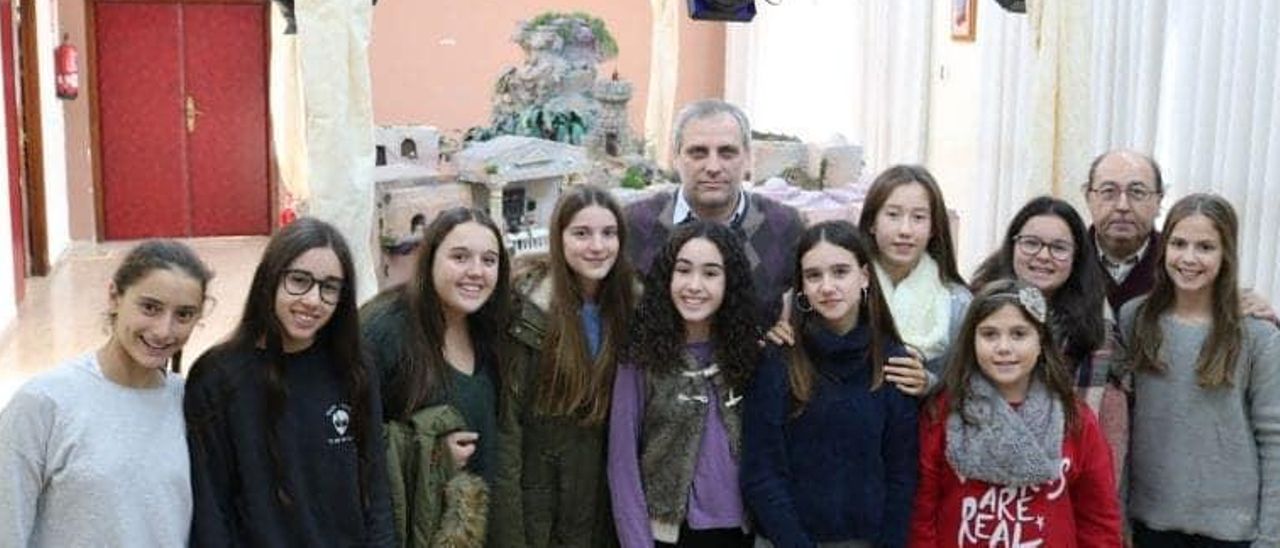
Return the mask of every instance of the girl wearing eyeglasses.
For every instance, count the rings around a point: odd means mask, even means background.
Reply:
[[[974,277],[973,286],[977,288],[1002,278],[1014,278],[1036,287],[1047,297],[1050,314],[1050,327],[1060,347],[1077,393],[1097,415],[1112,452],[1112,461],[1118,479],[1123,470],[1128,444],[1128,403],[1118,369],[1112,367],[1112,357],[1116,349],[1117,334],[1114,317],[1106,300],[1106,285],[1093,243],[1080,216],[1070,204],[1060,199],[1043,196],[1033,199],[1021,208],[1010,223],[1001,247],[983,262]]]
[[[192,546],[390,546],[394,539],[383,448],[378,378],[363,359],[357,319],[353,262],[344,238],[330,224],[303,217],[273,235],[255,272],[242,318],[228,340],[212,348],[197,361],[189,378],[185,406],[189,430],[195,512],[191,533]]]

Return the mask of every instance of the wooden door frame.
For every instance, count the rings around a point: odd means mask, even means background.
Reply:
[[[5,73],[0,81],[4,97],[3,110],[5,118],[6,147],[3,152],[8,171],[4,193],[10,197],[8,224],[14,229],[9,241],[16,246],[10,251],[13,257],[14,287],[15,302],[20,303],[25,297],[25,283],[28,273],[28,258],[27,221],[24,176],[21,118],[20,67],[17,26],[14,18],[18,9],[13,0],[0,0],[0,21],[5,25],[0,31],[0,36],[4,41],[0,48]],[[10,150],[16,151],[16,156],[10,157]],[[14,108],[10,114],[10,103]]]
[[[50,270],[44,172],[44,148],[41,105],[38,35],[39,31],[35,2],[41,0],[19,0],[19,49],[18,53],[21,100],[19,107],[21,111],[23,140],[20,152],[25,169],[26,195],[26,217],[27,239],[29,258],[28,269],[32,276],[45,276]]]
[[[263,68],[266,87],[266,125],[268,173],[268,197],[270,201],[268,211],[268,234],[272,231],[278,210],[277,198],[278,174],[275,157],[270,104],[271,84],[271,29],[273,0],[84,0],[86,4],[86,46],[81,73],[83,89],[88,90],[90,105],[90,164],[93,181],[95,213],[95,241],[105,241],[105,214],[102,167],[101,162],[101,117],[96,78],[97,62],[96,11],[98,3],[111,4],[237,4],[262,5],[265,17],[263,43],[266,53],[266,61]]]

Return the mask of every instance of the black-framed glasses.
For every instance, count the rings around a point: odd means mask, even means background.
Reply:
[[[1043,248],[1048,248],[1050,257],[1059,261],[1064,261],[1072,258],[1075,248],[1073,244],[1063,241],[1046,241],[1031,235],[1020,235],[1013,238],[1016,249],[1020,252],[1028,256],[1037,255]]]
[[[1162,192],[1151,189],[1142,184],[1132,184],[1122,189],[1117,184],[1105,184],[1095,188],[1089,188],[1088,191],[1098,196],[1104,202],[1116,202],[1122,194],[1126,196],[1130,202],[1137,203],[1142,203],[1153,197],[1161,195]]]
[[[329,305],[335,305],[339,302],[343,286],[343,280],[339,278],[318,279],[309,272],[304,270],[288,269],[283,272],[282,286],[288,294],[298,296],[307,294],[314,286],[319,285],[319,292],[320,300]]]

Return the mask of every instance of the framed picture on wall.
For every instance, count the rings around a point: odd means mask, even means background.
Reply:
[[[973,41],[975,37],[977,0],[951,0],[952,10],[950,22],[952,39],[958,41]]]

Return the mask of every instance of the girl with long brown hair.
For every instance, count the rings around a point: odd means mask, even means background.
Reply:
[[[759,533],[776,546],[904,546],[916,479],[916,400],[884,383],[884,365],[890,356],[906,356],[876,277],[871,274],[869,245],[855,227],[846,221],[830,221],[811,226],[799,241],[794,274],[799,284],[792,315],[793,332],[801,334],[799,344],[767,352],[748,390],[745,402],[742,481],[744,496],[755,517]]]
[[[518,258],[514,283],[514,318],[509,333],[512,350],[511,382],[507,386],[500,424],[497,477],[494,489],[493,544],[514,547],[595,547],[616,544],[605,475],[607,421],[614,374],[636,293],[631,270],[623,253],[628,238],[621,208],[608,192],[593,185],[567,187],[557,202],[550,224],[550,252]]]
[[[352,257],[344,238],[332,225],[306,216],[280,229],[270,240],[255,271],[241,319],[226,341],[207,351],[193,366],[184,403],[188,424],[195,505],[191,546],[389,545],[393,540],[377,379],[361,352]]]
[[[728,227],[712,222],[696,220],[677,227],[650,270],[624,352],[624,360],[616,373],[609,420],[608,473],[615,524],[622,547],[683,546],[748,547],[752,539],[745,533],[746,517],[739,487],[738,461],[740,453],[742,395],[759,358],[758,308],[749,263],[739,239]]]
[[[458,207],[441,212],[427,227],[412,277],[405,284],[389,288],[361,307],[361,332],[382,381],[383,414],[388,433],[388,467],[401,542],[412,546],[483,542],[487,515],[486,488],[494,482],[499,396],[503,389],[505,357],[500,342],[509,322],[510,260],[499,229],[483,210]]]
[[[886,378],[904,392],[918,396],[932,392],[938,385],[947,352],[956,334],[971,295],[957,269],[947,209],[940,187],[927,169],[914,165],[895,165],[878,175],[869,189],[858,223],[860,230],[869,235],[874,269],[900,332],[912,355],[908,357],[893,357],[886,368]]]
[[[1121,309],[1120,328],[1129,348],[1134,375],[1129,513],[1133,520],[1135,546],[1268,546],[1280,544],[1280,333],[1268,322],[1243,316],[1239,304],[1237,240],[1238,222],[1234,209],[1222,197],[1194,193],[1179,200],[1168,213],[1162,232],[1163,252],[1151,294],[1128,303]]]
[[[1119,508],[1109,449],[1094,415],[1076,396],[1051,327],[1051,312],[1040,290],[1022,281],[998,280],[981,289],[970,305],[945,376],[945,390],[926,403],[920,423],[919,480],[913,513],[910,546],[923,548],[1007,546],[1120,547],[1122,543]]]

